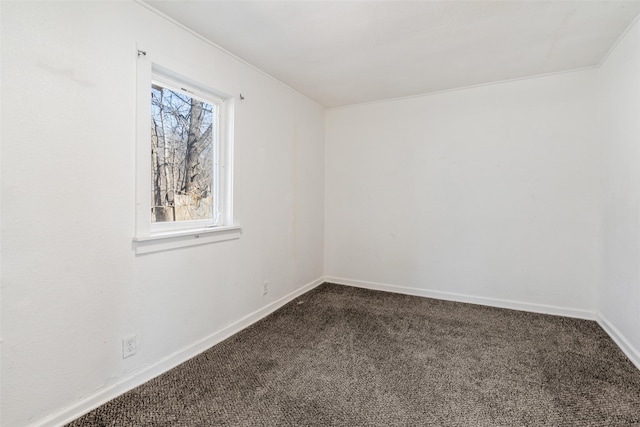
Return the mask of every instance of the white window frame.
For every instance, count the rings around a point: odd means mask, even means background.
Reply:
[[[180,74],[151,61],[144,52],[138,53],[136,99],[137,104],[136,131],[136,228],[133,240],[136,254],[141,254],[183,247],[210,243],[239,238],[241,233],[240,227],[233,223],[233,126],[234,98],[189,79]],[[214,151],[213,168],[214,184],[212,189],[215,203],[213,220],[176,221],[153,224],[151,214],[152,197],[151,184],[151,133],[149,124],[151,119],[151,86],[152,82],[192,97],[218,106],[218,131],[214,138]]]
[[[213,157],[211,166],[213,179],[212,186],[212,191],[214,204],[212,213],[213,219],[158,222],[151,222],[151,234],[160,234],[173,231],[178,231],[192,229],[200,229],[220,226],[225,224],[222,211],[223,207],[220,199],[222,182],[222,172],[226,165],[221,165],[222,149],[224,148],[220,141],[220,134],[224,134],[225,111],[224,104],[225,100],[211,93],[203,93],[195,88],[189,87],[183,82],[177,81],[163,73],[154,72],[152,67],[152,84],[156,84],[160,86],[215,106],[216,110],[215,127],[212,132]]]

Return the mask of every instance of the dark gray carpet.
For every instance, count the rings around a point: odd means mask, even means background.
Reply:
[[[640,373],[595,322],[530,313],[324,284],[295,300],[258,323],[161,376],[117,398],[73,422],[70,426],[488,426],[640,426]]]

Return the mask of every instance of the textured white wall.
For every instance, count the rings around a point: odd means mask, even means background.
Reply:
[[[219,330],[320,278],[323,274],[324,110],[300,95],[132,2],[2,2],[2,328],[2,426],[23,426],[69,410],[72,405],[128,380],[132,376],[194,346]],[[136,43],[153,55],[165,55],[189,73],[190,77],[234,95],[243,94],[247,100],[235,104],[235,213],[244,235],[238,240],[135,257],[131,241],[134,232]],[[120,338],[135,333],[138,338],[138,354],[123,361]],[[262,279],[269,280],[270,294],[262,297]]]
[[[640,348],[640,278],[639,157],[640,67],[638,27],[631,31],[601,68],[408,99],[327,111],[321,107],[134,3],[115,2],[0,3],[2,52],[1,159],[2,344],[1,425],[21,426],[74,413],[73,405],[120,390],[145,369],[163,368],[176,354],[183,355],[223,328],[325,275],[423,290],[588,312],[598,309],[635,349]],[[134,227],[135,45],[172,59],[195,78],[236,95],[242,92],[247,100],[236,104],[235,212],[244,232],[240,240],[134,257],[131,243]],[[120,338],[134,333],[139,337],[138,355],[122,360]],[[601,209],[600,176],[604,158],[604,202]],[[262,280],[269,279],[270,295],[262,297]],[[596,102],[597,76],[600,80],[600,99]],[[598,264],[600,284],[596,301]]]
[[[599,148],[596,132],[596,69],[473,88],[408,99],[328,110],[326,122],[326,178],[325,273],[328,277],[403,287],[411,291],[431,291],[568,309],[578,315],[595,310],[599,205]]]
[[[600,68],[600,114],[604,167],[604,190],[602,208],[602,236],[598,307],[601,315],[624,337],[630,350],[635,352],[636,363],[640,363],[640,27],[637,23],[619,43]]]

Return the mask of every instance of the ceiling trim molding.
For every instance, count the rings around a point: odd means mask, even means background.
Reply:
[[[600,60],[597,66],[599,67],[603,65],[610,55],[615,49],[618,45],[627,35],[635,26],[640,20],[640,14],[638,14],[625,29],[619,36],[616,40],[610,47]]]
[[[426,92],[419,94],[373,101],[326,108],[327,111],[331,111],[350,108],[382,103],[405,100],[430,96],[453,92],[490,86],[527,80],[542,78],[590,70],[597,69],[601,66],[599,64],[585,67],[581,67],[572,69],[534,75],[482,83],[431,92]]]
[[[208,44],[223,53],[253,70],[275,82],[287,89],[304,98],[315,105],[324,109],[327,108],[289,85],[240,57],[205,37],[199,33],[184,25],[150,5],[143,0],[133,0],[134,3],[144,8],[169,22],[193,36]]]

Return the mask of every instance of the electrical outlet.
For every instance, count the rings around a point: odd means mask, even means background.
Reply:
[[[263,282],[263,295],[267,295],[269,293],[268,282],[269,281],[265,280]]]
[[[127,358],[136,354],[137,348],[137,337],[136,335],[132,335],[128,337],[127,337],[122,340],[123,346],[123,359]]]

